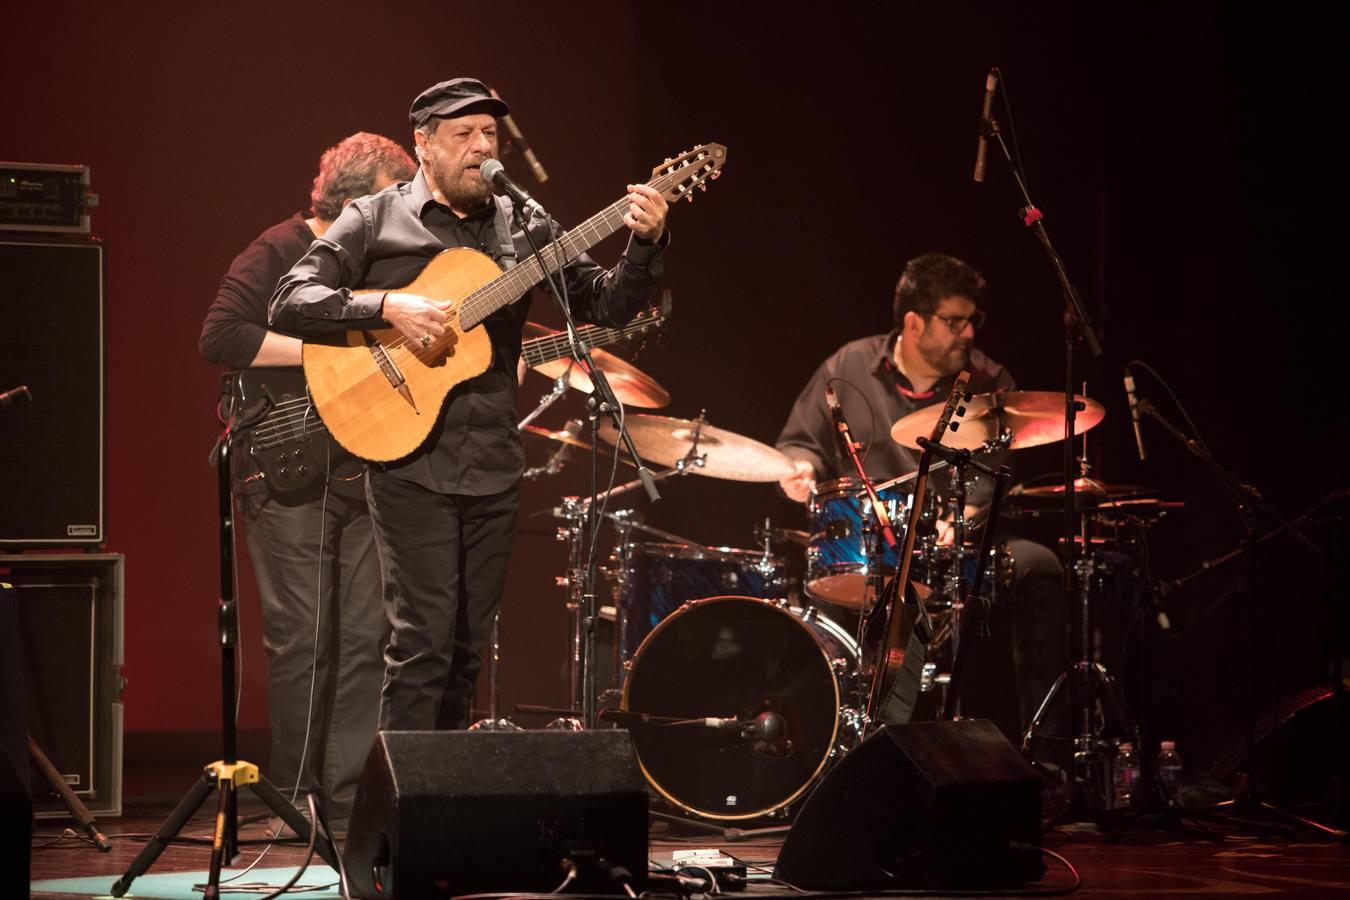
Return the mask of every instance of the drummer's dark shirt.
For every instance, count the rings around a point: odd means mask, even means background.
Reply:
[[[854,466],[840,445],[825,398],[826,382],[833,384],[854,439],[862,444],[863,468],[869,477],[881,482],[917,470],[919,451],[895,443],[888,435],[892,424],[915,410],[945,401],[955,381],[955,375],[942,378],[927,392],[917,395],[908,379],[893,365],[893,353],[898,330],[888,334],[869,336],[844,345],[819,366],[797,399],[775,446],[791,458],[809,461],[815,469],[818,483],[856,474]],[[1015,390],[1015,382],[1006,368],[975,348],[966,367],[971,375],[969,391],[976,394],[999,390]],[[992,494],[992,482],[982,475],[967,498],[968,505],[983,506]],[[1007,451],[982,456],[982,461],[993,467],[1006,461]],[[941,491],[949,490],[946,472],[933,474],[934,486]]]

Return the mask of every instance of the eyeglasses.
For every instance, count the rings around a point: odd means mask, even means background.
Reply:
[[[984,311],[977,309],[971,317],[959,316],[955,317],[949,316],[942,316],[935,313],[926,314],[928,318],[935,318],[942,321],[953,333],[959,334],[965,330],[968,323],[977,332],[986,322],[986,315]]]

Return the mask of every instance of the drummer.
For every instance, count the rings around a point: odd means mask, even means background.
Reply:
[[[777,448],[793,460],[794,471],[779,484],[790,499],[804,503],[819,482],[855,474],[854,463],[843,454],[825,398],[827,385],[835,389],[869,477],[881,482],[917,470],[919,453],[890,439],[890,425],[917,409],[945,401],[962,369],[971,372],[970,394],[1016,389],[1009,371],[974,346],[976,333],[984,323],[985,280],[973,267],[951,256],[929,253],[908,261],[897,284],[893,307],[895,328],[888,333],[861,338],[843,345],[820,365],[799,396],[777,441]],[[1026,724],[1068,660],[1067,609],[1059,560],[1046,546],[1015,538],[1008,542],[1015,564],[1013,651],[1016,668],[1020,722]],[[967,495],[967,517],[986,505],[992,493],[992,481],[982,475]],[[938,543],[951,543],[952,533],[949,521],[938,522]],[[950,488],[945,472],[935,473],[929,488],[941,491]],[[1006,461],[1006,450],[982,461],[992,466]]]

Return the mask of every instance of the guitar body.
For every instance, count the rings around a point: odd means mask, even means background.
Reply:
[[[413,282],[398,290],[449,303],[446,333],[427,347],[407,341],[395,328],[348,332],[344,342],[336,344],[304,343],[303,366],[315,406],[331,434],[348,451],[363,459],[384,462],[397,460],[413,452],[426,440],[450,391],[459,384],[486,372],[492,361],[492,347],[485,328],[479,325],[465,331],[459,327],[458,308],[461,299],[503,274],[492,258],[471,249],[457,248],[438,253]],[[381,367],[370,341],[383,346],[407,388],[407,400]]]
[[[249,368],[231,373],[229,391],[241,408],[247,409],[266,402],[271,411],[247,428],[249,454],[257,466],[270,493],[278,498],[289,499],[319,491],[328,477],[341,481],[357,480],[364,471],[365,465],[334,442],[311,405],[303,376],[293,370],[273,368]]]

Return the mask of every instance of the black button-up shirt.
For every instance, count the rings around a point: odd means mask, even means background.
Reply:
[[[270,305],[272,328],[303,337],[324,337],[345,331],[388,327],[379,316],[383,294],[353,295],[352,289],[398,289],[412,282],[431,258],[448,248],[468,247],[498,257],[498,204],[508,211],[510,201],[502,199],[463,219],[435,200],[420,168],[413,180],[350,203],[322,238],[316,239],[305,256],[281,279]],[[519,479],[525,463],[515,417],[516,369],[521,350],[521,331],[529,306],[527,293],[523,301],[507,305],[484,320],[493,350],[489,371],[457,386],[448,396],[427,441],[406,458],[383,466],[390,474],[446,494],[487,495],[505,490]],[[631,236],[625,255],[609,272],[583,254],[565,270],[573,314],[579,319],[613,327],[624,325],[643,307],[661,274],[660,255],[669,238],[657,245]],[[536,213],[527,224],[531,234],[542,247],[549,239],[548,219]],[[516,255],[523,261],[532,251],[523,232],[511,234]]]
[[[889,437],[892,424],[917,409],[945,401],[955,381],[955,375],[943,377],[926,394],[915,394],[908,379],[894,367],[893,356],[898,331],[850,341],[823,362],[800,394],[775,445],[788,456],[811,462],[819,482],[857,474],[853,464],[841,448],[825,398],[826,384],[832,382],[854,439],[862,444],[863,468],[869,477],[881,482],[917,470],[919,451],[898,444]],[[976,394],[1000,390],[1015,390],[1014,380],[1005,368],[975,348],[966,367],[972,376],[968,390]],[[967,496],[967,504],[982,505],[991,497],[992,484],[986,476],[980,476],[977,487]],[[981,460],[992,467],[1006,460],[1006,450]],[[938,488],[947,485],[946,472],[933,475]]]

